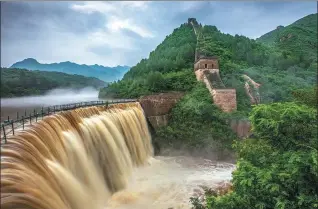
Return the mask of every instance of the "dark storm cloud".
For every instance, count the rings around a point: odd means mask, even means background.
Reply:
[[[220,31],[234,35],[238,34],[256,38],[280,25],[288,25],[300,18],[316,11],[316,2],[254,2],[250,1],[242,2],[233,2],[200,1],[196,2],[182,1],[164,2],[160,1],[150,2],[98,2],[94,1],[88,2],[52,2],[1,2],[1,66],[9,66],[15,62],[28,57],[33,57],[43,62],[58,62],[67,60],[84,64],[123,65],[134,65],[142,58],[148,57],[150,51],[154,50],[156,46],[162,42],[166,36],[183,23],[190,17],[196,18],[201,24],[216,25]]]

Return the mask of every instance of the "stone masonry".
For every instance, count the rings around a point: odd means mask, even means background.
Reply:
[[[212,94],[214,103],[222,109],[222,111],[226,112],[230,112],[237,109],[236,96],[236,89],[213,89],[213,93]]]
[[[222,83],[223,86],[223,84],[221,78],[219,74],[219,66],[218,62],[217,57],[213,56],[215,57],[202,57],[197,60],[194,65],[194,69],[196,77],[198,81],[202,81],[205,84],[213,98],[214,103],[221,109],[225,112],[231,112],[236,110],[237,108],[236,95],[236,89],[227,89],[218,87],[218,88],[214,87],[212,82],[218,83]],[[206,76],[210,74],[210,75],[214,74],[214,81],[209,80]]]
[[[162,93],[146,96],[141,97],[138,101],[139,101],[143,109],[148,120],[154,129],[156,129],[162,126],[164,126],[168,124],[168,119],[169,119],[168,115],[170,111],[181,98],[183,97],[184,93],[180,92],[170,92],[168,93]]]

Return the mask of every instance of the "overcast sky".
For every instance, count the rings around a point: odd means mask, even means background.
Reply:
[[[198,22],[208,25],[214,25],[224,33],[244,35],[251,38],[256,38],[274,29],[279,25],[287,25],[309,14],[317,13],[317,2],[313,1],[293,2],[256,2],[252,1],[238,2],[197,1],[159,2],[142,1],[116,2],[83,2],[63,2],[1,2],[1,66],[8,67],[14,63],[30,57],[37,59],[40,63],[47,63],[69,61],[81,64],[99,64],[107,66],[126,65],[133,66],[143,58],[148,57],[149,53],[171,33],[173,29],[178,27],[190,17],[196,18]]]

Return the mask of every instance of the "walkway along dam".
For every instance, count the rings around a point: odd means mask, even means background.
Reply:
[[[47,115],[41,120],[30,125],[24,130],[20,130],[7,136],[1,148],[1,208],[6,209],[18,208],[39,209],[91,209],[114,208],[137,208],[141,209],[152,208],[190,208],[189,197],[193,195],[193,191],[201,184],[213,185],[221,181],[230,179],[234,165],[203,160],[184,158],[163,157],[153,158],[153,148],[146,118],[140,102],[130,102],[110,105],[102,105],[76,108]]]

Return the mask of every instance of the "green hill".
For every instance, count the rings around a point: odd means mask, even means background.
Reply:
[[[190,25],[186,24],[182,24],[179,28],[175,29],[171,35],[167,36],[163,42],[152,52],[150,54],[148,59],[141,60],[137,65],[133,67],[126,73],[121,81],[112,83],[108,88],[103,89],[100,93],[100,97],[107,96],[131,98],[137,97],[155,92],[162,92],[172,90],[189,90],[196,81],[192,71],[196,44],[196,37]]]
[[[70,88],[77,89],[90,86],[98,89],[105,86],[106,84],[105,82],[93,77],[87,77],[79,75],[72,75],[64,73],[58,72],[34,71],[23,69],[5,68],[1,68],[1,98],[18,96],[37,95],[44,94],[46,91],[57,88]]]
[[[277,43],[272,41],[277,31],[266,34],[257,40],[250,39],[244,36],[224,34],[214,26],[202,25],[194,21],[195,32],[190,22],[183,24],[166,37],[156,49],[150,53],[149,58],[142,60],[125,74],[122,80],[115,82],[100,90],[99,97],[110,96],[120,98],[136,98],[140,96],[159,92],[176,91],[183,91],[187,93],[172,111],[168,126],[157,132],[155,139],[170,146],[177,144],[187,147],[197,147],[201,145],[205,147],[216,146],[223,147],[230,144],[235,137],[226,122],[233,117],[246,118],[252,108],[244,87],[245,81],[243,77],[244,73],[261,85],[259,90],[262,103],[290,101],[294,100],[293,92],[299,89],[307,89],[312,87],[316,84],[317,72],[317,60],[312,58],[317,57],[317,40],[313,38],[318,25],[314,20],[317,14],[304,18],[284,28],[280,28],[279,34],[288,34],[289,28],[296,30],[303,30],[302,34],[298,33],[291,37],[299,42],[310,40],[310,43],[298,48],[295,42],[287,40]],[[196,55],[217,56],[219,61],[221,78],[226,88],[236,88],[237,104],[237,112],[226,114],[221,112],[211,101],[211,97],[204,85],[196,80],[193,70]]]
[[[317,40],[312,37],[316,37],[317,21],[317,13],[306,17],[286,27],[278,29],[282,35],[287,34],[291,30],[297,31],[296,35],[290,38],[297,41],[288,40],[270,44],[270,42],[278,31],[274,31],[266,34],[257,40],[250,39],[244,36],[224,34],[214,26],[196,24],[196,28],[199,38],[196,46],[196,36],[191,24],[187,23],[183,24],[178,28],[173,31],[171,35],[167,36],[161,44],[150,54],[148,59],[143,59],[126,73],[121,81],[112,84],[100,91],[100,97],[108,96],[130,98],[158,92],[175,91],[191,91],[197,83],[193,71],[193,66],[195,58],[195,49],[201,54],[209,56],[216,55],[219,59],[221,77],[226,87],[237,88],[238,110],[250,110],[249,99],[245,93],[244,86],[243,74],[247,74],[257,82],[262,84],[260,90],[263,103],[282,101],[287,101],[292,99],[292,91],[299,88],[305,88],[311,86],[316,82],[317,57]],[[307,42],[299,47],[297,42]]]
[[[274,46],[276,44],[276,40],[279,39],[279,35],[282,29],[283,31],[284,27],[285,26],[280,25],[279,27],[278,25],[276,29],[269,32],[256,39],[258,41],[267,45]]]
[[[291,24],[285,27],[280,27],[264,35],[257,39],[258,42],[277,47],[279,49],[283,51],[287,56],[293,54],[297,60],[298,59],[308,65],[310,65],[312,61],[317,61],[317,14],[312,14],[302,18]]]

